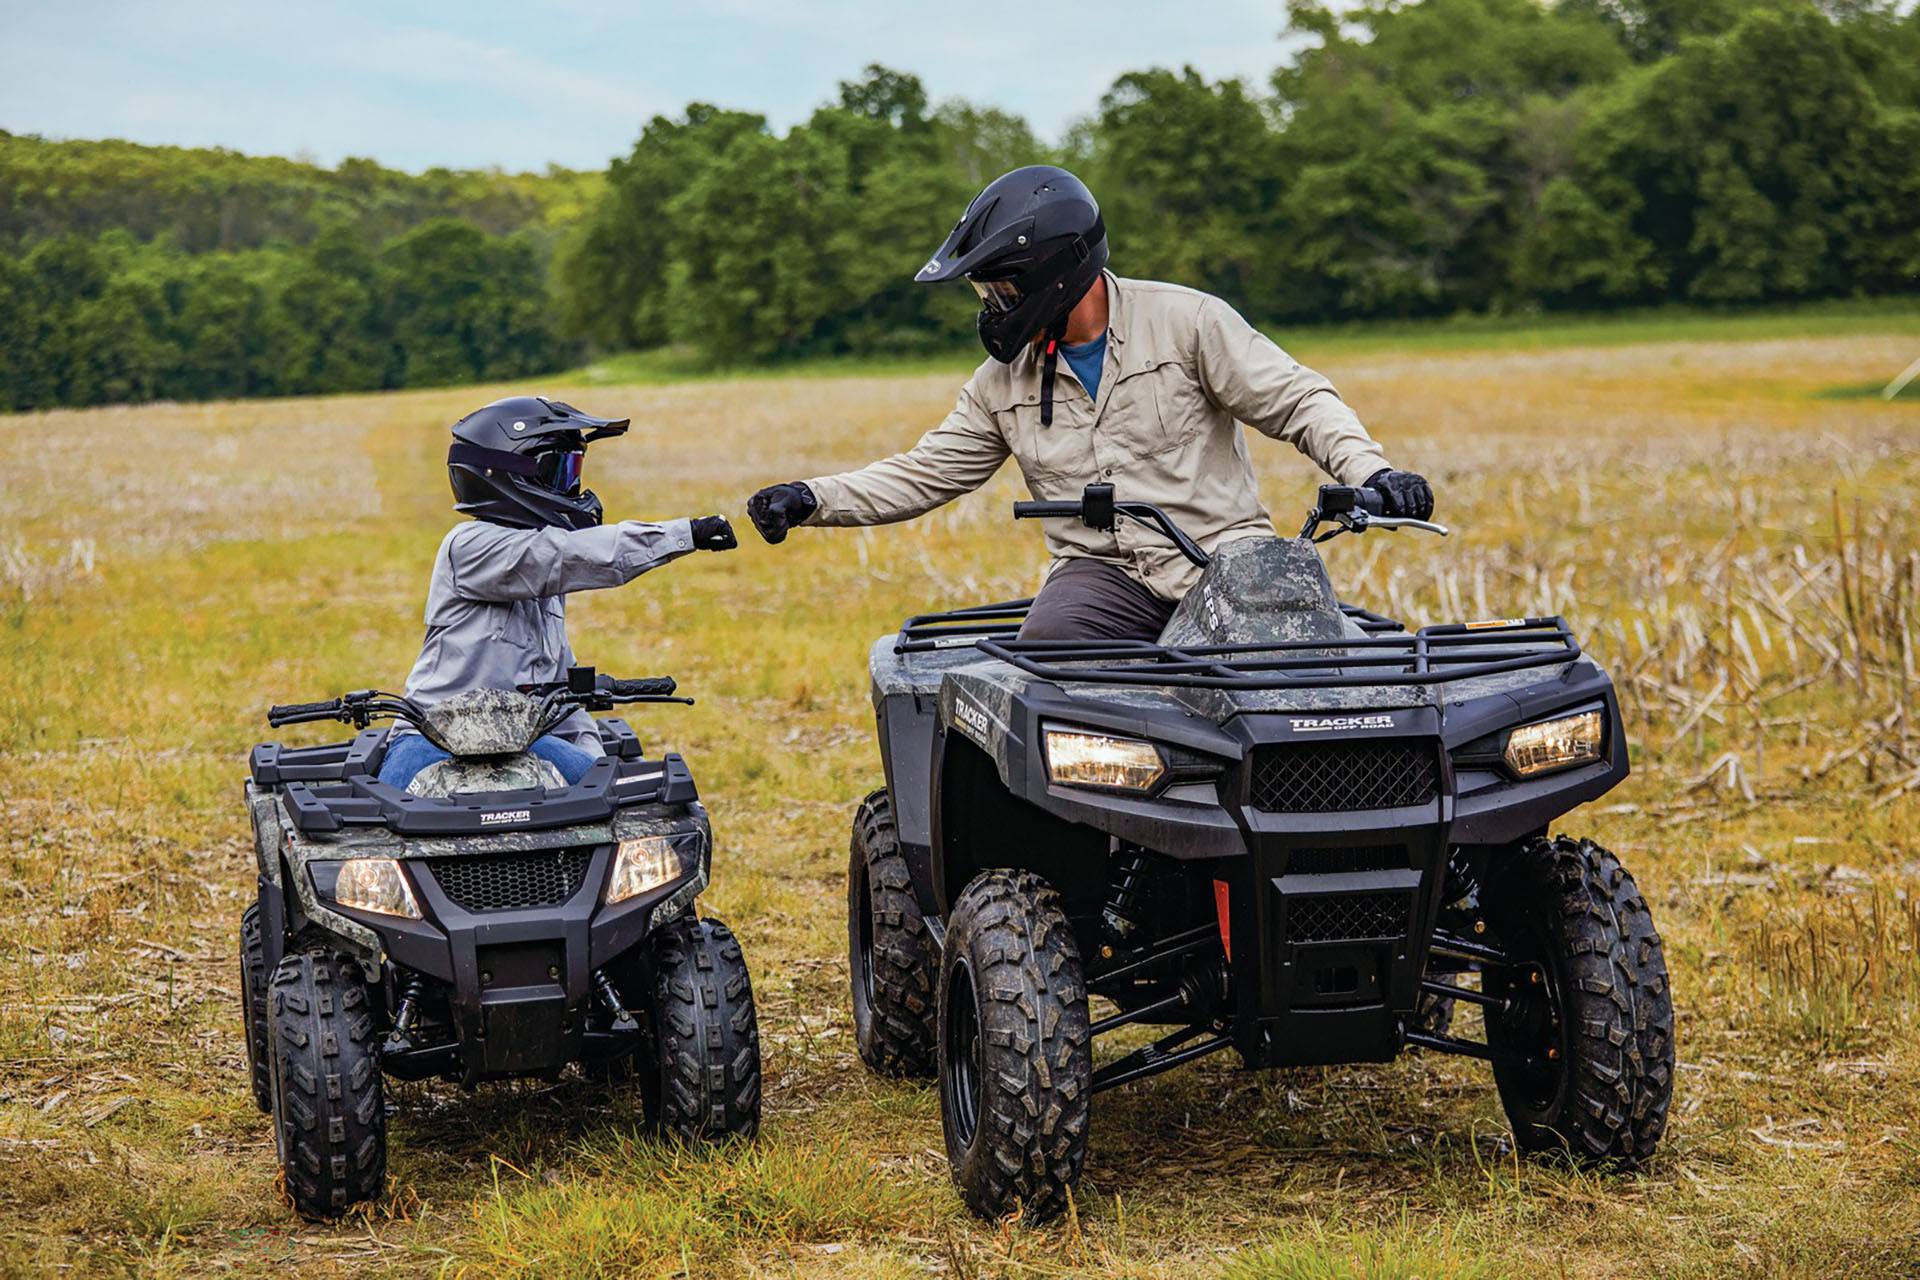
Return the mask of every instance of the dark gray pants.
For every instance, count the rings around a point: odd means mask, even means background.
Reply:
[[[1069,558],[1051,573],[1035,598],[1018,638],[1025,640],[1088,640],[1121,639],[1157,640],[1176,606],[1159,598],[1117,566],[1093,559]]]

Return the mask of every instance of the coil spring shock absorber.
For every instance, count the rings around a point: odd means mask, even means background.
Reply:
[[[417,971],[395,968],[400,984],[400,996],[395,1009],[392,1028],[387,1039],[388,1051],[403,1052],[412,1048],[411,1033],[417,1020],[419,1003],[424,994],[425,980]]]
[[[1113,882],[1113,892],[1102,913],[1103,928],[1107,936],[1117,944],[1126,944],[1137,928],[1133,915],[1137,906],[1141,886],[1147,875],[1147,854],[1136,850],[1124,862]]]
[[[611,1029],[617,1032],[625,1032],[637,1029],[636,1021],[625,1007],[621,995],[603,968],[593,972],[592,979],[596,993],[611,1020]]]

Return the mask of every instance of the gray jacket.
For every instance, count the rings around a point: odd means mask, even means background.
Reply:
[[[476,521],[455,526],[441,543],[431,576],[425,610],[426,640],[404,688],[407,696],[428,707],[447,697],[475,688],[512,689],[522,684],[562,680],[574,659],[565,628],[566,595],[572,591],[616,587],[692,550],[690,521],[682,518],[660,524],[628,521],[577,531],[550,528],[522,530]],[[554,733],[597,756],[603,751],[591,716],[577,709]],[[412,732],[402,724],[395,732]]]

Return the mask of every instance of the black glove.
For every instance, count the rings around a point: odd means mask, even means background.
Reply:
[[[818,509],[818,502],[807,485],[801,482],[790,482],[761,489],[750,498],[747,507],[748,514],[762,537],[768,544],[778,544],[784,540],[789,529],[802,523]]]
[[[1434,496],[1428,481],[1419,474],[1394,470],[1389,468],[1376,472],[1364,484],[1382,495],[1384,516],[1429,520],[1434,508]]]
[[[693,543],[696,550],[721,551],[737,548],[738,544],[734,532],[727,519],[719,514],[694,518],[690,521]]]

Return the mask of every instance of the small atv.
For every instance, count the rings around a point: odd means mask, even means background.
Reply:
[[[749,976],[739,945],[722,923],[697,917],[695,897],[709,882],[712,831],[685,761],[673,752],[652,760],[624,720],[596,722],[604,753],[573,786],[529,746],[579,708],[602,711],[621,703],[675,701],[673,679],[614,680],[575,666],[564,683],[463,693],[425,710],[403,697],[371,690],[269,710],[270,725],[339,719],[361,731],[348,743],[293,749],[270,743],[253,748],[245,793],[255,833],[259,899],[241,917],[241,994],[252,1090],[260,1109],[271,1114],[287,1191],[303,1216],[329,1218],[382,1193],[387,1159],[383,1076],[476,1082],[522,1076],[555,1078],[568,1063],[638,1080],[650,1123],[687,1141],[754,1135],[760,1116],[759,1036]],[[369,727],[380,718],[402,719],[451,757],[425,768],[404,791],[377,781],[392,729]]]
[[[1373,491],[1325,485],[1300,537],[1232,540],[1209,557],[1160,510],[1090,485],[1079,502],[1017,502],[1015,517],[1073,518],[1109,531],[1125,519],[1168,539],[1204,571],[1156,642],[1018,640],[1028,600],[916,616],[874,645],[869,662],[886,786],[865,799],[854,822],[848,885],[852,1001],[860,1055],[879,1073],[936,1076],[953,1179],[975,1213],[1043,1218],[1063,1209],[1084,1165],[1092,1095],[1230,1047],[1248,1068],[1388,1061],[1410,1047],[1486,1059],[1521,1149],[1563,1152],[1582,1164],[1629,1166],[1652,1156],[1664,1128],[1674,1075],[1673,1017],[1662,947],[1646,902],[1616,856],[1590,841],[1548,833],[1553,820],[1615,787],[1628,773],[1627,743],[1613,686],[1559,618],[1498,619],[1417,629],[1337,600],[1314,544],[1343,532],[1438,526],[1380,516]],[[1171,1029],[1096,1066],[1095,1040],[1136,1023]],[[1478,1005],[1485,1036],[1454,1034],[1453,1011]]]

